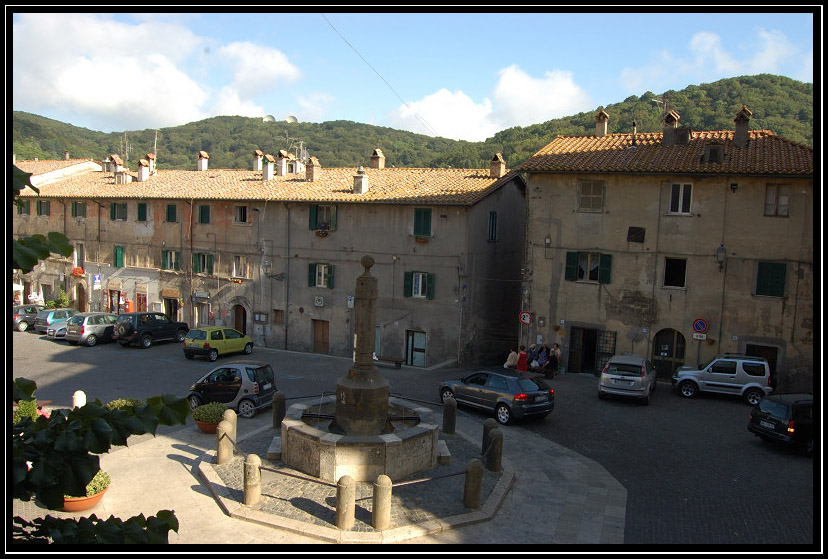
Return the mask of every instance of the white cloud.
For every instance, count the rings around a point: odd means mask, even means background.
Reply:
[[[706,72],[712,75],[737,75],[744,74],[746,69],[744,64],[738,62],[729,55],[722,46],[720,37],[716,33],[706,32],[700,32],[693,35],[690,41],[689,47],[692,58],[689,62],[684,64],[686,68],[680,71],[697,75]]]
[[[261,94],[276,84],[296,81],[300,76],[300,70],[292,64],[285,55],[278,50],[253,44],[248,42],[235,42],[219,48],[217,52],[229,67],[233,67],[233,81],[230,87],[236,90],[241,97],[249,98]]]
[[[227,86],[220,89],[216,96],[215,101],[207,112],[211,115],[224,115],[235,116],[258,117],[264,116],[265,113],[263,108],[251,101],[243,99],[239,96],[238,90],[232,87]]]
[[[400,106],[395,113],[391,115],[391,126],[422,134],[433,135],[457,140],[482,141],[499,130],[491,122],[492,108],[490,99],[484,99],[481,104],[477,104],[461,91],[452,93],[446,89],[441,89],[435,93],[415,102]]]
[[[301,107],[301,111],[295,115],[301,122],[321,122],[326,113],[327,109],[334,100],[334,97],[324,92],[314,92],[306,96],[297,96],[297,104]]]
[[[750,63],[750,67],[751,73],[778,73],[780,66],[796,54],[796,48],[783,33],[773,30],[769,31],[760,28],[757,33],[757,37],[759,41],[759,49],[753,57]]]

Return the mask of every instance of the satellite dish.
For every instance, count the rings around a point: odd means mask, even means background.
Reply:
[[[275,117],[271,115],[267,115],[262,118],[263,123],[264,122],[275,122]]]
[[[295,116],[291,115],[290,115],[285,118],[285,122],[290,123],[298,123],[298,120]]]

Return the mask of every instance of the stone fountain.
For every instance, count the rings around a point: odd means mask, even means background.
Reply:
[[[368,254],[360,259],[365,272],[357,278],[354,298],[355,320],[354,366],[337,383],[335,397],[321,398],[314,413],[308,413],[310,405],[292,405],[281,424],[281,458],[284,463],[307,474],[335,483],[345,474],[357,481],[375,481],[378,475],[385,474],[393,481],[435,466],[438,458],[438,424],[423,421],[418,412],[400,400],[390,397],[389,382],[381,377],[373,359],[377,279],[369,272],[375,260]],[[333,419],[326,423],[332,410]]]

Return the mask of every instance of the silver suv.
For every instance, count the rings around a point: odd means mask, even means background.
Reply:
[[[765,358],[738,354],[723,354],[717,356],[704,366],[697,368],[690,366],[680,366],[672,376],[672,384],[684,397],[692,398],[699,392],[711,392],[737,395],[743,398],[747,404],[754,406],[765,396],[772,392],[770,369]]]

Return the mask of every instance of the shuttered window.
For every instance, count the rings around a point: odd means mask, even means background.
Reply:
[[[322,263],[310,263],[308,267],[308,287],[321,287],[333,289],[334,285],[334,266]]]
[[[124,266],[124,248],[121,246],[115,246],[114,249],[115,253],[114,254],[114,267],[119,268]]]
[[[405,297],[412,297],[419,298],[434,299],[435,289],[435,275],[424,272],[410,271],[404,273],[404,283],[403,288]]]
[[[147,203],[137,203],[137,222],[147,222]]]
[[[786,263],[759,262],[757,269],[756,295],[776,297],[784,297],[787,268]]]
[[[612,259],[612,255],[608,254],[580,252],[567,252],[566,257],[565,272],[564,279],[567,281],[579,281],[605,283],[610,283],[611,277]]]
[[[431,209],[425,208],[416,208],[414,211],[414,221],[413,232],[414,236],[418,236],[427,237],[431,236],[431,221],[432,213]]]

